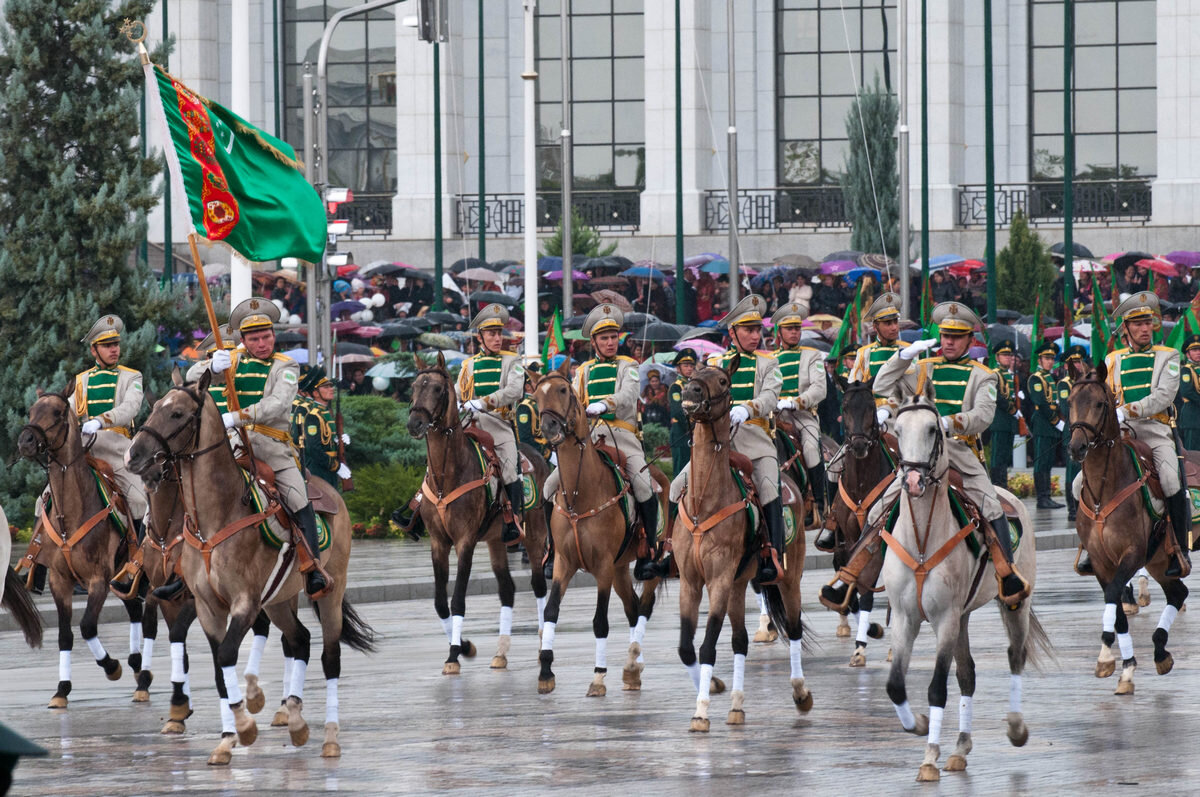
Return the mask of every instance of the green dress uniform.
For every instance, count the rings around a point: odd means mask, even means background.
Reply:
[[[1186,355],[1190,349],[1200,348],[1200,335],[1191,335],[1185,343],[1183,357],[1180,373],[1180,389],[1177,403],[1178,419],[1178,427],[1184,447],[1189,450],[1200,451],[1200,365],[1192,362]]]
[[[1054,375],[1050,372],[1039,367],[1029,377],[1028,383],[1031,411],[1029,422],[1034,454],[1033,471],[1038,508],[1057,508],[1062,506],[1051,499],[1051,470],[1054,465],[1061,438],[1060,428],[1062,424],[1059,415]],[[1057,344],[1046,340],[1035,352],[1035,358],[1048,354],[1057,357],[1059,350]]]
[[[1015,437],[1019,430],[1019,408],[1018,395],[1020,387],[1016,374],[1011,370],[996,369],[999,377],[996,411],[990,428],[989,474],[993,484],[1007,488],[1008,469],[1013,465],[1013,448]],[[993,346],[993,355],[1009,352],[1016,352],[1012,342],[1004,341]]]
[[[527,445],[535,449],[548,461],[552,451],[541,431],[540,420],[537,410],[536,402],[532,396],[526,396],[516,407],[516,426],[518,439],[521,444]]]
[[[308,403],[307,413],[304,419],[303,456],[305,466],[309,473],[336,487],[340,487],[340,480],[335,473],[340,466],[338,443],[333,420],[327,407],[315,401]]]
[[[1071,375],[1071,364],[1075,362],[1083,362],[1089,355],[1082,345],[1073,345],[1066,350],[1063,360],[1066,367],[1064,376],[1056,383],[1056,390],[1059,416],[1063,423],[1062,441],[1065,466],[1064,494],[1068,510],[1068,520],[1073,522],[1076,518],[1077,502],[1070,487],[1081,466],[1071,458],[1068,450],[1070,438],[1070,394],[1075,382]]]
[[[680,374],[668,389],[668,402],[670,422],[669,438],[672,455],[673,474],[679,474],[690,462],[690,449],[691,429],[690,422],[682,406],[682,391],[685,380]],[[684,363],[697,364],[698,356],[693,349],[687,348],[680,351],[671,364],[678,370]]]

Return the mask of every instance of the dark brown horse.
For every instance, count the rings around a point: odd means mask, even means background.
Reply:
[[[419,511],[430,536],[435,585],[434,604],[449,643],[449,654],[443,668],[443,675],[457,675],[461,672],[460,655],[471,659],[476,653],[476,647],[462,636],[467,591],[476,544],[485,543],[498,584],[501,607],[498,646],[490,664],[493,669],[505,669],[510,648],[515,586],[509,570],[507,546],[502,542],[503,514],[489,496],[499,490],[498,481],[481,459],[480,449],[469,437],[459,413],[454,381],[446,369],[444,358],[439,354],[436,366],[421,370],[414,382],[407,430],[414,438],[426,440],[428,465]],[[540,497],[524,514],[525,546],[532,564],[531,585],[538,602],[540,627],[547,584],[540,565],[547,538],[545,514]],[[545,459],[527,447],[519,447],[532,467],[532,481],[539,491],[549,472]],[[449,553],[452,546],[458,555],[454,596],[448,603]]]
[[[611,590],[615,590],[623,604],[630,631],[630,642],[622,676],[624,690],[640,690],[644,665],[641,646],[646,624],[653,610],[657,578],[643,582],[641,594],[635,593],[629,566],[637,556],[638,540],[627,535],[626,515],[618,503],[628,497],[619,490],[616,477],[591,440],[588,418],[567,374],[567,362],[559,369],[541,377],[531,374],[544,436],[556,452],[560,482],[551,521],[554,556],[553,581],[546,606],[540,656],[539,693],[550,693],[555,687],[555,677],[551,668],[554,658],[554,641],[560,606],[570,581],[579,569],[593,574],[597,587],[597,604],[593,619],[595,646],[595,668],[586,696],[605,696],[604,678],[607,671],[608,606]],[[659,502],[665,502],[670,484],[659,470],[651,466],[649,475],[660,486]],[[666,505],[661,503],[659,516],[666,518]]]
[[[749,640],[745,625],[745,599],[747,587],[758,568],[759,531],[747,532],[749,506],[731,471],[730,387],[739,358],[734,356],[727,369],[709,365],[698,369],[682,389],[682,407],[694,423],[688,489],[680,498],[678,517],[672,529],[671,546],[679,570],[681,630],[679,654],[697,689],[696,711],[691,721],[691,731],[708,732],[710,725],[708,713],[711,692],[719,682],[712,678],[717,642],[727,615],[732,628],[733,666],[731,705],[726,724],[744,724],[744,669]],[[799,491],[785,475],[780,495],[795,521],[796,534],[780,558],[783,568],[776,583],[761,588],[769,611],[780,634],[789,641],[793,700],[800,713],[810,711],[814,700],[805,685],[802,666],[802,623],[800,587],[805,558],[804,509]],[[701,597],[706,588],[709,602],[707,624],[698,663],[694,643]]]
[[[1140,476],[1121,433],[1116,413],[1116,399],[1106,382],[1107,370],[1103,362],[1097,370],[1084,364],[1071,391],[1070,455],[1083,466],[1076,529],[1105,597],[1101,650],[1095,669],[1096,677],[1106,677],[1114,673],[1117,662],[1111,646],[1118,642],[1123,668],[1115,694],[1133,694],[1136,659],[1121,596],[1127,581],[1143,566],[1163,588],[1167,602],[1152,637],[1157,674],[1165,674],[1173,668],[1173,660],[1166,648],[1170,626],[1189,593],[1183,580],[1164,576],[1172,555],[1166,548],[1174,539],[1167,520],[1163,518],[1164,533],[1155,536],[1156,521],[1151,517],[1140,494],[1146,477]]]
[[[2,532],[8,529],[8,522],[4,510],[0,506],[0,597],[0,604],[9,610],[25,636],[27,643],[32,647],[40,647],[42,643],[43,628],[41,619],[23,582],[8,563],[11,553],[11,535]]]
[[[92,468],[88,464],[77,416],[68,401],[75,387],[73,380],[63,393],[43,393],[30,408],[29,420],[17,438],[20,455],[37,461],[47,472],[51,505],[44,510],[42,535],[49,544],[42,546],[36,562],[48,566],[50,586],[58,614],[59,682],[49,708],[66,708],[71,689],[72,597],[76,582],[87,590],[87,603],[79,629],[94,658],[110,681],[120,680],[122,669],[120,663],[108,654],[98,636],[98,621],[119,556],[123,559],[126,540],[110,511],[103,503]],[[131,624],[141,624],[143,603],[137,598],[123,601]],[[140,664],[140,649],[135,660],[131,650],[131,665]]]

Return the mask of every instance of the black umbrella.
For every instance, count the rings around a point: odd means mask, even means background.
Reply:
[[[473,303],[485,304],[497,303],[509,307],[513,307],[519,304],[517,300],[503,293],[495,291],[481,291],[470,294],[469,301]]]
[[[1135,266],[1138,261],[1146,259],[1153,259],[1154,255],[1145,252],[1137,251],[1128,251],[1113,260],[1112,264],[1112,268],[1117,271],[1118,275],[1124,277],[1123,272],[1130,266]]]
[[[632,339],[639,341],[652,342],[673,342],[678,341],[683,331],[679,326],[659,321],[655,321],[646,325],[631,335]]]
[[[626,329],[635,330],[653,323],[661,321],[656,315],[649,313],[633,312],[625,314],[624,319],[624,325]]]
[[[293,331],[277,332],[276,339],[277,344],[307,344],[307,335]]]
[[[998,309],[996,312],[997,319],[1003,321],[1009,320],[1010,321],[1019,321],[1021,314],[1017,311],[1006,309]]]
[[[1016,347],[1018,354],[1027,359],[1030,357],[1032,348],[1029,336],[1019,332],[1014,327],[1004,324],[990,324],[988,328],[988,333],[991,344],[994,345],[1003,341],[1011,341]]]
[[[563,329],[581,329],[586,318],[586,314],[580,314],[569,317],[562,322]]]
[[[335,347],[337,357],[350,354],[354,354],[370,356],[374,356],[370,346],[361,344],[343,341],[338,341]]]
[[[802,342],[804,346],[806,346],[817,349],[825,353],[828,353],[832,351],[832,343],[820,337],[805,337]]]
[[[1058,324],[1058,319],[1046,316],[1042,316],[1042,327],[1051,326]],[[1033,324],[1035,319],[1033,313],[1028,315],[1022,316],[1018,319],[1018,323],[1025,324]]]
[[[1072,250],[1074,254],[1074,258],[1080,258],[1093,259],[1094,255],[1089,248],[1078,242],[1073,242]],[[1065,250],[1065,242],[1060,242],[1053,245],[1050,250],[1051,254],[1062,257]]]
[[[433,323],[426,318],[417,316],[419,317],[413,317],[400,319],[400,323],[416,328],[419,330],[424,331],[433,326]]]
[[[486,262],[478,258],[472,257],[458,259],[450,267],[450,271],[456,274],[470,268],[487,268],[488,266]]]
[[[513,260],[498,260],[486,265],[486,268],[496,271],[499,271],[509,266],[519,265],[517,261]]]
[[[385,324],[382,328],[382,332],[378,337],[379,340],[392,338],[404,340],[415,338],[421,334],[421,330],[413,326],[406,323]]]
[[[380,263],[374,265],[368,266],[360,271],[360,276],[364,277],[385,276],[391,275],[400,272],[408,272],[413,270],[408,269],[394,263]]]
[[[864,253],[854,250],[843,250],[828,254],[827,256],[823,258],[822,262],[843,261],[852,261],[857,264]]]
[[[424,317],[428,319],[435,324],[452,326],[464,322],[463,317],[456,314],[443,311],[432,311],[427,313]]]

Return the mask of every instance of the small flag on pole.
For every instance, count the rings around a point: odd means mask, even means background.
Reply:
[[[561,327],[561,311],[556,309],[547,329],[547,336],[543,346],[542,357],[543,368],[549,369],[551,361],[557,355],[565,351],[566,347]]]

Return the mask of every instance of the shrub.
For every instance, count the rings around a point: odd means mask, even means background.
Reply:
[[[357,526],[361,524],[366,528],[379,525],[388,528],[393,510],[404,507],[419,488],[425,472],[424,465],[416,468],[398,463],[366,465],[354,471],[355,490],[344,496],[353,523]]]
[[[411,468],[416,467],[424,468],[426,450],[424,442],[412,438],[407,432],[408,407],[391,398],[382,396],[342,396],[342,407],[345,431],[350,435],[352,442],[346,453],[349,466],[355,471],[356,483],[359,469],[372,464],[402,464]]]

